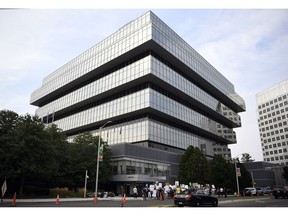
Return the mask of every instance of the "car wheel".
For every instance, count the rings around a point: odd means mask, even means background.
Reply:
[[[212,205],[213,207],[217,207],[218,205],[218,201],[214,200],[216,201],[213,201]]]
[[[178,207],[184,207],[184,205],[178,205]]]
[[[278,196],[274,196],[276,200],[277,198],[278,200]]]

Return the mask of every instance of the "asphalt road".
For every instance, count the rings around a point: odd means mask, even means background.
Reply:
[[[60,198],[60,202],[59,205],[56,205],[56,199],[44,199],[22,200],[16,200],[15,206],[12,206],[12,200],[4,200],[4,202],[0,203],[0,207],[11,207],[15,208],[20,207],[53,207],[57,208],[66,207],[120,207],[150,207],[155,208],[164,207],[166,208],[171,207],[175,207],[172,199],[158,200],[147,200],[145,201],[141,198],[135,199],[131,198],[127,198],[125,204],[124,202],[122,206],[122,199],[118,197],[117,198],[103,199],[99,199],[96,204],[91,197],[86,199],[82,198],[75,199],[71,198],[71,199]],[[237,197],[219,198],[219,204],[218,208],[231,207],[288,207],[288,199],[276,199],[267,195],[262,197]]]
[[[243,200],[239,202],[224,202],[219,205],[219,207],[257,207],[288,207],[288,199],[276,199],[272,197],[271,198],[263,199],[245,200]]]
[[[121,199],[111,200],[98,200],[96,204],[95,204],[93,199],[81,200],[69,200],[69,201],[60,199],[60,204],[56,206],[56,202],[37,202],[37,199],[33,202],[18,202],[16,203],[16,207],[123,207],[160,207],[169,206],[173,205],[173,200],[171,199],[167,199],[162,201],[158,200],[149,200],[143,201],[143,199],[139,198],[137,199],[128,199],[125,201],[127,202],[122,204],[122,200]],[[1,205],[0,206],[12,206],[12,204],[7,202]]]

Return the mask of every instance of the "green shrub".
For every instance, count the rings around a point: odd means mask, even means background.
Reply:
[[[67,188],[62,188],[56,187],[58,188],[51,188],[49,191],[49,196],[52,197],[57,197],[58,194],[60,198],[61,197],[83,197],[84,193],[84,188],[77,189],[74,191],[75,190],[70,190],[66,187]]]

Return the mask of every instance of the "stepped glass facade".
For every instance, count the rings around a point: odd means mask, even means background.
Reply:
[[[258,123],[263,155],[264,161],[280,165],[288,165],[288,105],[288,80],[280,83],[256,95],[256,99],[258,108],[257,111],[258,117]]]
[[[44,78],[42,86],[32,94],[30,103],[39,107],[35,112],[46,123],[54,123],[66,133],[71,141],[75,135],[85,131],[92,131],[95,136],[100,135],[108,144],[112,150],[113,176],[111,180],[115,183],[115,190],[119,191],[122,186],[129,195],[134,185],[142,183],[149,184],[155,182],[169,182],[173,185],[178,175],[180,157],[190,144],[199,148],[210,158],[217,152],[215,145],[227,147],[228,144],[236,143],[236,136],[233,128],[241,126],[240,115],[236,114],[245,110],[245,104],[241,97],[236,94],[231,83],[188,44],[154,14],[150,11],[130,22],[105,39]],[[224,107],[232,115],[223,115]],[[99,131],[100,127],[109,121],[112,121]]]

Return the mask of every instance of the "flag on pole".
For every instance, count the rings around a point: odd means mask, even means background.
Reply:
[[[99,162],[103,161],[103,145],[105,144],[101,143],[99,147],[99,157],[98,158]]]
[[[3,198],[7,189],[7,187],[6,178],[2,186],[1,190],[2,194],[2,198]]]

